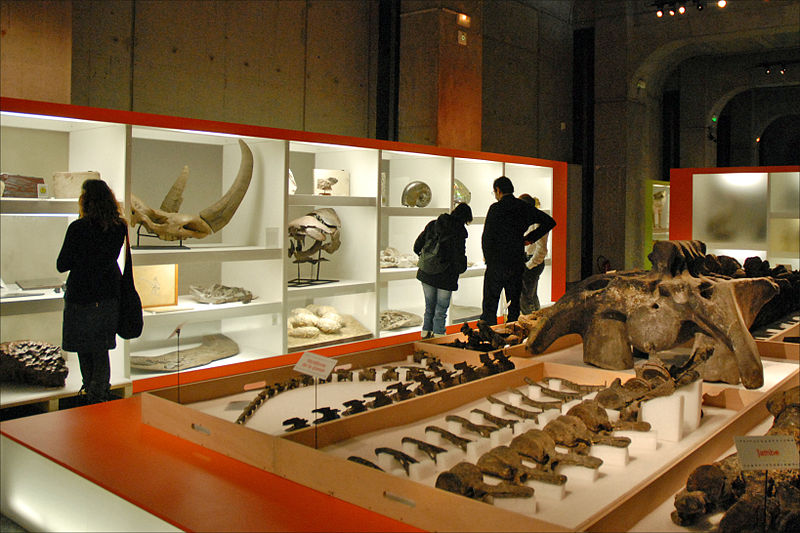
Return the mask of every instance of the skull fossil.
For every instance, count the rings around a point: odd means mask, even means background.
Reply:
[[[315,263],[319,260],[314,257],[320,250],[333,254],[341,245],[340,234],[341,222],[335,210],[331,208],[319,208],[291,221],[288,227],[288,232],[291,239],[288,251],[289,256],[295,258],[295,263],[308,262]],[[310,247],[304,249],[306,236],[315,241]]]
[[[249,186],[253,171],[253,155],[246,143],[239,138],[239,144],[241,151],[241,162],[237,176],[230,188],[219,200],[196,215],[186,214],[178,212],[183,200],[183,193],[188,177],[189,169],[185,166],[165,197],[159,209],[151,208],[135,195],[131,195],[132,213],[130,225],[142,224],[149,232],[157,235],[161,240],[170,241],[192,238],[203,238],[223,228],[231,219],[238,208]]]

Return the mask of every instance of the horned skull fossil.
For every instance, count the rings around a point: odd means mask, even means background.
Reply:
[[[333,254],[341,246],[340,234],[341,222],[335,210],[331,208],[318,208],[313,211],[291,221],[288,227],[288,232],[291,239],[288,253],[290,257],[294,256],[294,263],[310,262],[315,263],[319,261],[315,256],[320,250]],[[310,247],[304,249],[306,237],[310,237],[314,242]]]
[[[221,229],[228,224],[239,206],[249,186],[253,171],[253,154],[245,142],[239,138],[239,145],[241,152],[241,162],[237,176],[229,189],[218,201],[202,210],[198,215],[178,213],[183,200],[183,191],[187,183],[189,171],[185,166],[165,197],[159,209],[151,208],[135,195],[131,194],[132,214],[130,224],[134,226],[139,223],[162,240],[171,241],[189,238],[203,238]]]
[[[705,256],[705,244],[699,241],[657,241],[650,256],[653,271],[631,271],[594,275],[580,282],[551,307],[520,318],[531,325],[526,346],[532,353],[540,353],[561,336],[576,332],[584,338],[584,362],[603,368],[614,369],[632,368],[634,351],[652,354],[671,349],[694,338],[696,350],[713,346],[714,353],[701,371],[705,380],[741,383],[747,388],[757,388],[763,385],[763,369],[757,347],[748,329],[761,307],[779,291],[777,285],[768,278],[752,278],[736,279],[714,274],[704,274],[699,268]]]

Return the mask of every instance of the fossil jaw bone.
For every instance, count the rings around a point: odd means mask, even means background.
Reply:
[[[136,196],[131,194],[132,211],[131,226],[141,224],[150,232],[156,234],[162,240],[170,241],[191,238],[203,238],[221,229],[228,224],[239,206],[249,186],[253,171],[253,154],[245,142],[239,138],[239,145],[241,152],[241,161],[237,176],[229,189],[219,200],[196,215],[177,213],[183,201],[182,194],[188,178],[188,167],[184,167],[182,172],[165,197],[159,209],[153,209]]]

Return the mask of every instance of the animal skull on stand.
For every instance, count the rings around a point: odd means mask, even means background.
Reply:
[[[288,232],[291,239],[288,253],[290,257],[294,256],[296,263],[309,262],[316,264],[319,260],[315,257],[320,250],[333,254],[341,246],[340,234],[341,222],[335,210],[331,208],[319,208],[290,222],[288,228]],[[315,241],[309,248],[304,249],[306,236],[311,238]]]
[[[229,189],[219,200],[196,215],[184,214],[178,212],[183,200],[183,193],[188,177],[188,167],[185,166],[165,197],[159,209],[151,208],[135,195],[131,194],[132,213],[130,225],[141,224],[151,233],[166,241],[182,240],[188,238],[203,238],[222,229],[231,219],[238,208],[249,186],[253,171],[253,154],[245,142],[239,139],[239,144],[241,151],[241,162],[237,176]]]

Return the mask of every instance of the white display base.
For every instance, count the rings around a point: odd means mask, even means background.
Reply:
[[[24,446],[2,435],[0,439],[0,469],[3,473],[0,488],[0,511],[27,531],[102,531],[106,532],[151,531],[181,531],[179,529]],[[25,502],[37,502],[34,509]]]

